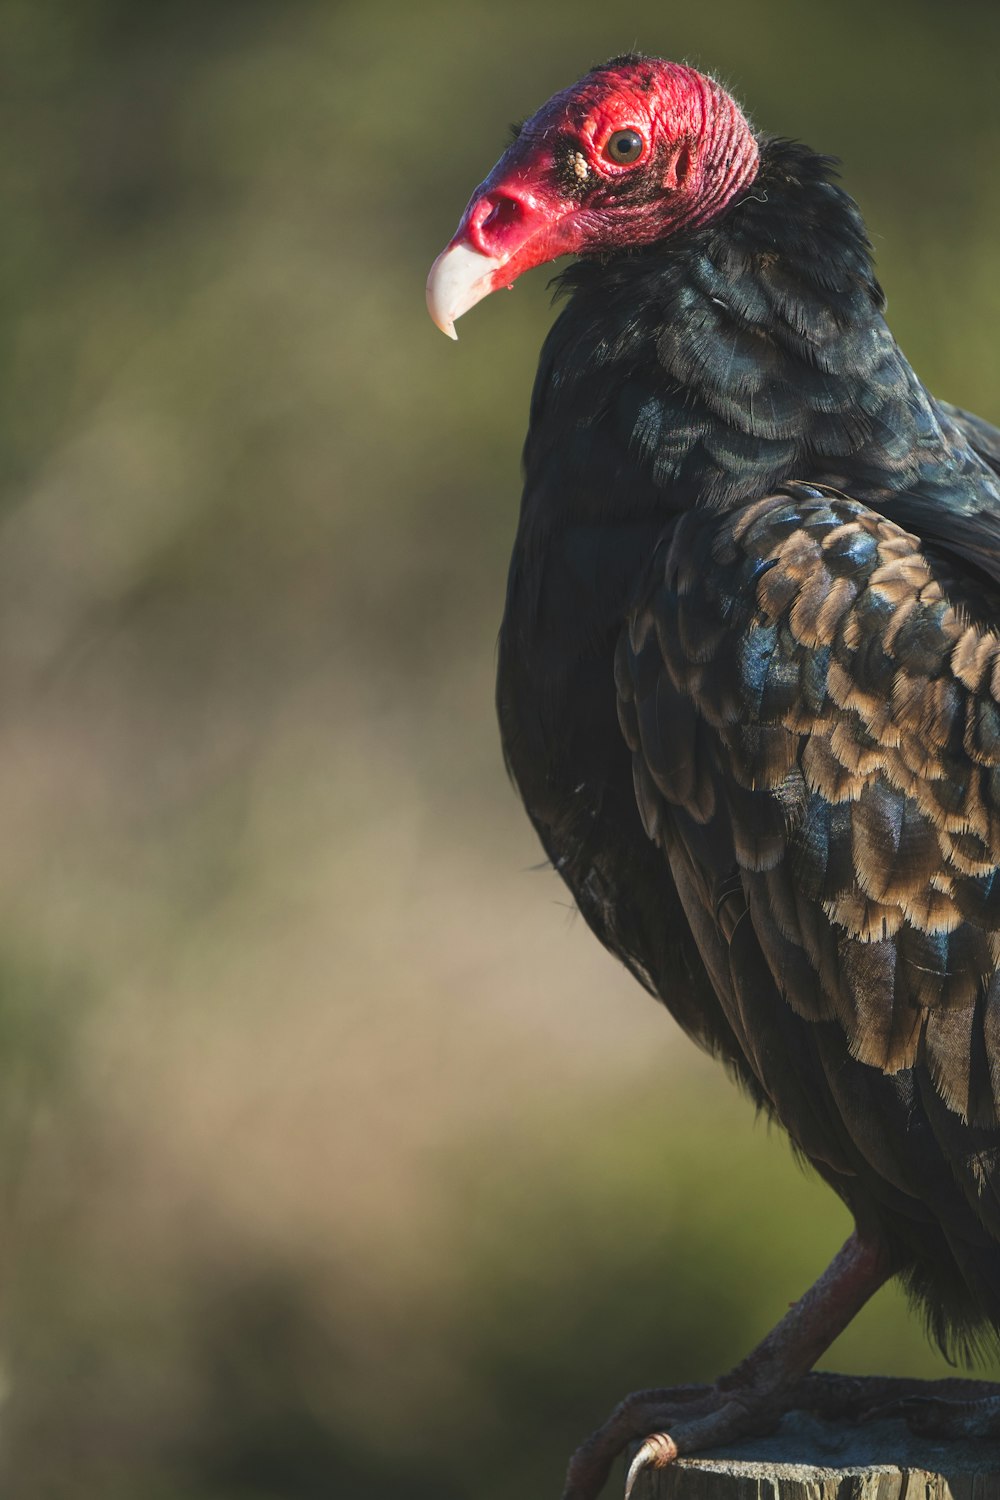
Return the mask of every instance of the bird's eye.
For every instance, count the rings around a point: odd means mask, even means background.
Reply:
[[[625,129],[614,132],[609,138],[604,149],[604,154],[611,160],[620,164],[629,164],[635,162],[642,153],[643,140],[640,134],[632,129]]]

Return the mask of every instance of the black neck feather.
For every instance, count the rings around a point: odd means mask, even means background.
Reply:
[[[763,142],[760,171],[752,186],[709,225],[627,253],[579,260],[557,278],[559,291],[571,297],[543,348],[526,451],[526,508],[571,506],[575,516],[632,517],[702,505],[725,507],[746,502],[792,478],[825,480],[875,502],[932,479],[948,455],[937,407],[920,385],[887,328],[866,229],[857,205],[835,180],[835,163],[792,141]],[[551,481],[558,472],[561,493],[554,497]]]

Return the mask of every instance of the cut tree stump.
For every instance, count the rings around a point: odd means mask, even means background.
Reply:
[[[711,1456],[684,1457],[665,1469],[643,1472],[636,1481],[631,1500],[1000,1500],[1000,1444],[990,1441],[936,1441],[914,1435],[900,1419],[857,1424],[825,1420],[800,1410],[787,1415],[772,1435],[712,1451]]]

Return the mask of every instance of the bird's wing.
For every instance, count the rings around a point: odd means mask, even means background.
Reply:
[[[980,417],[950,403],[938,400],[936,404],[940,415],[955,426],[968,444],[996,473],[1000,473],[1000,430]]]
[[[940,555],[952,559],[970,582],[983,581],[991,590],[1000,584],[1000,510],[994,485],[981,482],[989,470],[1000,476],[1000,430],[979,417],[943,401],[934,402],[938,421],[950,459],[943,474],[945,492],[933,485],[926,491],[919,487],[894,494],[885,509],[905,529],[915,532]]]
[[[741,924],[749,921],[775,985],[793,1011],[809,1021],[840,1023],[852,1057],[890,1074],[920,1062],[951,1112],[991,1126],[1000,1116],[1000,752],[1000,638],[987,625],[1000,614],[997,595],[978,611],[952,597],[948,564],[889,519],[831,490],[796,485],[728,515],[688,512],[676,524],[654,560],[653,577],[620,642],[616,662],[620,718],[632,753],[636,794],[648,835],[663,845],[703,926],[706,906],[730,945]]]

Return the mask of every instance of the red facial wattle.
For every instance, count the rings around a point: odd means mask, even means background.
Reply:
[[[524,272],[564,254],[615,250],[648,243],[718,212],[741,185],[752,180],[757,164],[757,143],[737,106],[718,85],[691,69],[655,60],[633,59],[596,71],[548,101],[536,114],[473,195],[453,239],[432,266],[427,285],[428,310],[438,327],[455,339],[454,321],[495,289],[510,286]],[[634,176],[640,191],[622,199],[623,179]]]

